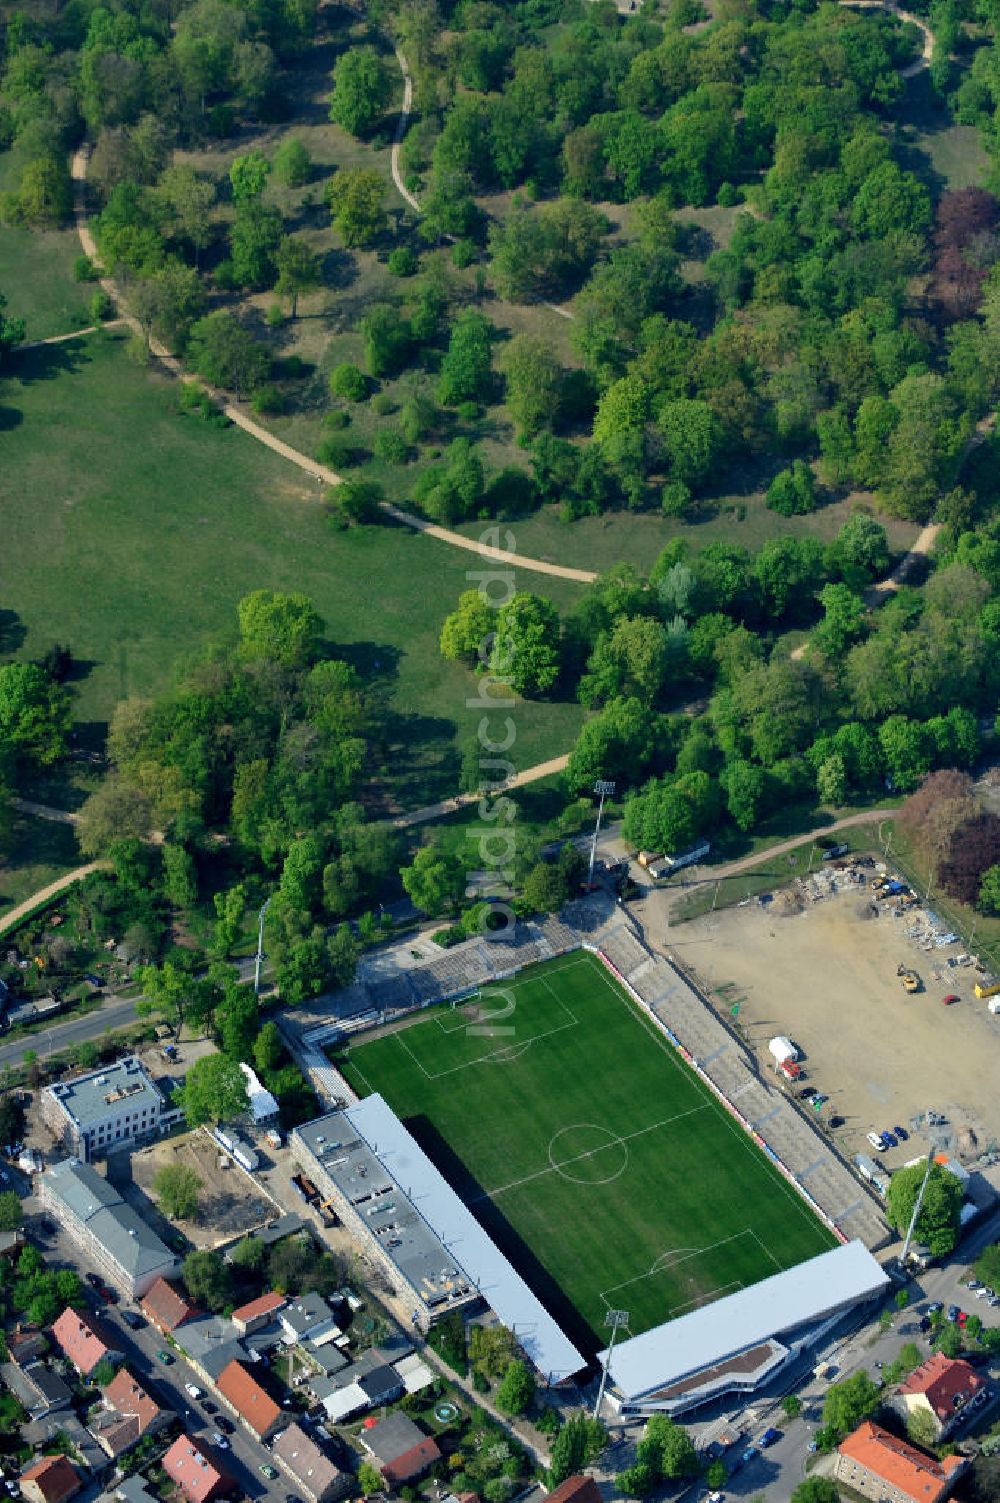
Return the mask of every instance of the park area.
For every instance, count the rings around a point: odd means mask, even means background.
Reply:
[[[833,1245],[831,1235],[698,1078],[633,1004],[594,956],[582,951],[531,970],[454,1008],[443,1007],[352,1047],[339,1062],[356,1089],[381,1092],[553,1313],[591,1350],[604,1343],[603,1322],[608,1307],[628,1308],[634,1334],[805,1260]]]
[[[888,903],[879,904],[879,916],[862,916],[870,897],[857,885],[811,899],[808,892],[822,889],[828,871],[763,903],[751,900],[669,929],[669,948],[728,1020],[737,1007],[737,1025],[767,1070],[774,1066],[767,1044],[775,1035],[788,1035],[802,1051],[807,1083],[827,1098],[820,1116],[843,1119],[832,1135],[846,1156],[871,1152],[864,1134],[900,1125],[916,1136],[879,1156],[894,1170],[926,1149],[927,1139],[918,1121],[929,1108],[947,1117],[943,1137],[950,1148],[968,1159],[1000,1138],[1000,1114],[992,1075],[975,1066],[995,1052],[1000,1022],[972,992],[977,976],[972,966],[947,963],[964,952],[962,943],[924,948],[905,932],[917,922],[912,909],[895,918]],[[920,976],[921,990],[909,996],[896,973],[903,964]],[[954,995],[958,1000],[943,1007],[943,998]]]

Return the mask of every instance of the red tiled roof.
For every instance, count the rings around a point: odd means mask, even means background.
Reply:
[[[147,1391],[126,1369],[122,1368],[111,1382],[103,1390],[104,1397],[115,1410],[124,1415],[134,1415],[138,1420],[140,1436],[156,1421],[162,1410]]]
[[[158,1277],[141,1301],[143,1309],[156,1326],[166,1331],[173,1331],[194,1314],[196,1310],[177,1289],[163,1278]]]
[[[287,1302],[287,1297],[273,1290],[236,1309],[232,1313],[232,1319],[247,1322],[265,1315],[274,1314],[284,1307]]]
[[[964,1457],[948,1456],[941,1462],[899,1439],[872,1422],[866,1421],[842,1442],[839,1448],[840,1453],[864,1467],[918,1503],[934,1503],[948,1491],[953,1474],[965,1464]]]
[[[429,1437],[422,1439],[414,1446],[390,1462],[380,1464],[380,1470],[387,1483],[394,1485],[400,1485],[424,1472],[441,1457],[441,1452],[434,1440]]]
[[[265,1435],[280,1417],[281,1411],[279,1407],[241,1364],[234,1359],[222,1372],[216,1381],[216,1388],[258,1435]]]
[[[592,1477],[578,1474],[566,1479],[548,1495],[547,1503],[601,1503],[601,1496],[596,1483]]]
[[[80,1482],[74,1467],[65,1455],[60,1455],[43,1458],[21,1474],[21,1481],[34,1483],[48,1503],[63,1503],[79,1490]]]
[[[950,1359],[940,1352],[935,1352],[909,1375],[899,1386],[899,1393],[903,1395],[923,1394],[940,1420],[947,1421],[956,1413],[955,1397],[973,1395],[985,1386],[985,1379],[973,1369],[969,1363],[959,1359]]]
[[[52,1332],[63,1352],[82,1374],[88,1375],[93,1369],[108,1353],[111,1348],[94,1320],[86,1313],[68,1307],[53,1325]]]
[[[169,1448],[161,1461],[165,1472],[181,1489],[189,1503],[204,1503],[220,1489],[227,1480],[225,1475],[196,1441],[184,1434]]]

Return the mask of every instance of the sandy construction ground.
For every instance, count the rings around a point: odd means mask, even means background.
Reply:
[[[985,1001],[973,998],[974,971],[945,964],[961,950],[957,945],[926,952],[904,934],[908,921],[889,916],[861,919],[862,893],[858,889],[826,897],[785,918],[776,905],[737,907],[670,929],[664,948],[693,972],[722,1013],[739,1001],[738,1023],[766,1067],[773,1065],[766,1046],[775,1034],[788,1034],[803,1051],[809,1083],[830,1097],[822,1117],[834,1112],[846,1120],[833,1135],[845,1153],[869,1152],[864,1133],[901,1124],[913,1133],[909,1142],[878,1156],[893,1169],[927,1147],[919,1119],[928,1107],[947,1115],[953,1151],[964,1147],[960,1129],[972,1127],[981,1152],[1000,1139],[1000,1097],[996,1085],[1000,1054],[1000,1016],[989,1015]],[[905,993],[895,971],[903,961],[922,977],[924,989],[912,998]],[[958,993],[960,1002],[944,1008],[943,996]]]

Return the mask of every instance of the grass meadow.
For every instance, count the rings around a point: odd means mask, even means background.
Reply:
[[[409,1025],[353,1047],[339,1061],[360,1092],[380,1091],[557,1318],[592,1351],[604,1345],[603,1316],[609,1305],[629,1308],[633,1335],[800,1262],[833,1246],[833,1238],[693,1072],[636,1008],[594,955],[579,952],[525,972],[466,1007],[436,1008]]]

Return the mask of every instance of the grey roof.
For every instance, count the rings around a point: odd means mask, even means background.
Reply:
[[[108,1500],[118,1499],[125,1503],[156,1503],[156,1495],[150,1489],[141,1476],[136,1473],[120,1480],[111,1492],[105,1495]]]
[[[362,1432],[360,1437],[373,1456],[383,1464],[390,1464],[429,1437],[408,1416],[400,1412],[394,1412],[379,1420],[377,1424]]]
[[[175,1338],[186,1352],[203,1364],[206,1355],[212,1351],[224,1348],[237,1341],[238,1332],[231,1320],[217,1315],[205,1315],[184,1323],[181,1334]],[[241,1346],[241,1357],[245,1355]]]
[[[342,1112],[332,1114],[297,1129],[300,1140],[322,1163],[324,1170],[353,1204],[365,1200],[366,1221],[385,1252],[429,1306],[439,1305],[467,1290],[477,1289],[503,1323],[511,1329],[538,1370],[550,1381],[560,1381],[581,1370],[586,1361],[422,1150],[380,1094],[374,1094]]]
[[[375,1348],[362,1353],[355,1361],[331,1374],[331,1379],[335,1389],[345,1388],[383,1367],[388,1365]]]
[[[397,1394],[404,1390],[405,1384],[393,1367],[382,1366],[359,1378],[359,1387],[373,1405],[388,1401]]]
[[[42,1177],[43,1181],[72,1217],[83,1223],[123,1269],[135,1279],[152,1272],[173,1268],[177,1262],[176,1257],[138,1214],[92,1166],[69,1159],[52,1166]]]
[[[106,1066],[48,1088],[48,1094],[54,1097],[83,1131],[121,1112],[127,1100],[129,1111],[152,1108],[156,1114],[163,1109],[163,1097],[137,1057],[130,1054],[110,1067]]]
[[[289,1303],[279,1314],[279,1321],[290,1328],[296,1336],[301,1336],[325,1322],[333,1322],[333,1313],[324,1298],[315,1292],[310,1292]]]
[[[658,1388],[688,1377],[781,1333],[816,1322],[840,1308],[847,1307],[885,1290],[890,1280],[860,1241],[855,1240],[614,1346],[610,1362],[610,1378],[626,1400],[634,1400]]]
[[[318,1364],[324,1373],[330,1374],[340,1371],[349,1364],[349,1359],[341,1349],[335,1343],[327,1343],[310,1351],[310,1358]]]
[[[36,1363],[24,1370],[32,1383],[51,1408],[57,1408],[70,1403],[72,1399],[71,1390],[59,1375],[44,1364]]]
[[[246,1363],[249,1353],[239,1341],[233,1340],[207,1350],[200,1359],[200,1364],[215,1381],[232,1361]]]
[[[270,1245],[302,1230],[305,1224],[300,1216],[289,1213],[281,1216],[272,1224],[249,1234],[252,1239]]]

